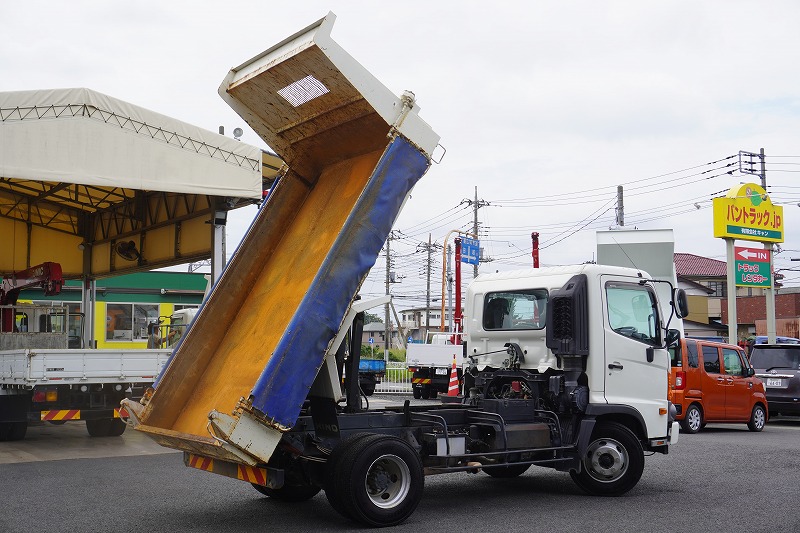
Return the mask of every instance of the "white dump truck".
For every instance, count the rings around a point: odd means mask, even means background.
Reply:
[[[289,165],[289,171],[278,180],[229,264],[151,390],[139,401],[123,400],[133,426],[162,445],[183,451],[185,465],[249,482],[260,494],[283,501],[307,500],[323,490],[332,507],[344,517],[371,527],[401,524],[417,508],[427,475],[481,471],[498,478],[517,477],[533,465],[569,472],[580,488],[594,495],[622,495],[634,487],[643,473],[645,452],[667,453],[679,434],[667,397],[668,347],[680,334],[668,327],[680,292],[660,301],[646,271],[609,266],[589,265],[479,276],[467,290],[465,343],[459,364],[465,369],[464,388],[458,401],[432,406],[405,405],[375,410],[361,408],[358,379],[341,379],[343,365],[346,376],[357,377],[364,312],[375,304],[357,299],[359,288],[372,267],[409,192],[429,167],[439,137],[418,115],[419,108],[410,92],[397,98],[329,37],[334,18],[331,14],[232,70],[222,83],[219,93]]]

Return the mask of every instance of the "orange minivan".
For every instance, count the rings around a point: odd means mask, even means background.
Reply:
[[[739,346],[698,339],[684,338],[675,347],[670,348],[672,364],[670,376],[669,398],[677,410],[677,419],[686,433],[697,433],[707,422],[746,423],[751,431],[761,431],[767,421],[768,406],[762,381],[758,378],[743,350]]]

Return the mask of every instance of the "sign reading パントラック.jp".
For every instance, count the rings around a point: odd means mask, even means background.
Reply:
[[[784,242],[784,230],[783,207],[773,205],[766,192],[761,186],[751,183],[734,186],[729,190],[726,197],[713,198],[714,237],[777,243]]]

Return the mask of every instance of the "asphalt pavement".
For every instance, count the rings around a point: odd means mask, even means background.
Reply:
[[[484,474],[461,473],[426,477],[423,501],[408,521],[392,530],[437,532],[490,531],[628,532],[671,531],[683,532],[800,531],[800,418],[776,418],[760,433],[749,432],[745,425],[709,425],[697,435],[683,435],[668,455],[648,456],[642,481],[625,496],[610,499],[584,495],[565,473],[535,467],[513,480],[492,479]],[[82,531],[149,532],[158,531],[274,531],[289,532],[348,531],[362,529],[338,515],[327,503],[324,492],[304,503],[288,504],[263,497],[246,483],[184,467],[180,454],[160,447],[131,429],[120,438],[93,439],[77,424],[31,427],[27,441],[0,444],[0,497],[3,503],[0,532]],[[370,400],[374,408],[387,400],[377,397]]]

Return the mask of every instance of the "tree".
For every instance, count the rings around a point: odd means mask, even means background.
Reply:
[[[365,312],[364,315],[364,324],[367,324],[377,322],[382,322],[382,320],[378,315],[367,312]]]

